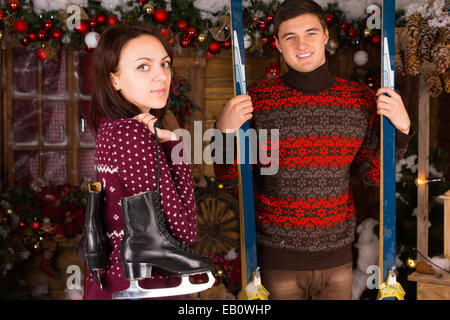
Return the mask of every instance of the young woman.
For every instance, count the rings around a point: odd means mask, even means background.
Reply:
[[[124,236],[121,205],[121,198],[156,189],[157,181],[156,147],[154,125],[167,102],[172,74],[172,52],[170,46],[157,30],[144,23],[133,23],[114,26],[103,33],[95,53],[94,64],[95,81],[92,102],[92,120],[96,124],[97,136],[95,150],[98,173],[98,181],[102,183],[105,194],[103,211],[104,230],[111,250],[108,254],[106,267],[100,272],[103,290],[98,285],[90,272],[85,284],[85,299],[112,299],[113,293],[127,289],[130,283],[125,276],[120,257],[121,240]],[[191,244],[196,236],[197,226],[192,174],[188,163],[175,164],[171,158],[171,151],[179,142],[173,132],[165,129],[156,128],[159,143],[160,187],[160,197],[168,231],[176,240],[185,245]],[[152,271],[152,276],[139,282],[142,288],[161,288],[175,286],[180,278],[163,275]]]

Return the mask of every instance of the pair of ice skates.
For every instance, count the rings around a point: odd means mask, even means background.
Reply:
[[[124,230],[124,235],[120,251],[120,255],[123,266],[125,277],[131,281],[128,289],[113,294],[113,299],[135,299],[174,296],[193,293],[205,290],[211,287],[215,280],[211,272],[211,265],[208,258],[202,256],[180,243],[170,235],[166,228],[164,215],[158,198],[159,191],[150,191],[121,199]],[[106,264],[106,241],[103,236],[102,225],[100,219],[102,190],[100,183],[91,184],[86,212],[86,220],[79,249],[79,258],[86,261],[88,271],[92,273],[94,279],[102,289],[102,281],[100,272]],[[157,267],[169,274],[181,276],[182,280],[179,286],[170,288],[150,289],[144,289],[139,286],[138,280],[151,277],[153,267]],[[199,284],[192,284],[189,280],[190,275],[208,273],[208,282]]]

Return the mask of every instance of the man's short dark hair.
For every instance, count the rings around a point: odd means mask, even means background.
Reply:
[[[278,39],[278,33],[281,23],[285,21],[296,17],[303,14],[312,14],[317,16],[325,32],[327,25],[324,12],[321,6],[315,2],[311,0],[287,0],[279,6],[274,17],[274,28],[275,34]]]

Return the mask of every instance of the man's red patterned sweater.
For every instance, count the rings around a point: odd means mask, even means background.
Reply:
[[[319,92],[308,94],[289,86],[281,79],[266,80],[258,83],[249,89],[254,109],[252,123],[254,129],[279,129],[279,169],[276,175],[260,175],[260,171],[253,167],[255,214],[257,228],[258,260],[260,266],[273,269],[287,269],[302,270],[325,269],[352,262],[351,244],[354,239],[356,222],[354,201],[349,181],[351,168],[357,169],[367,184],[379,184],[380,176],[379,149],[379,117],[376,112],[375,94],[368,89],[354,82],[332,77],[329,87]],[[236,179],[237,165],[215,165],[215,174],[222,179]],[[397,157],[404,155],[410,137],[397,131]],[[271,143],[269,135],[268,147]]]

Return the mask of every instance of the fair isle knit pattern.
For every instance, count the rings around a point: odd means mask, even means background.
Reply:
[[[114,121],[104,119],[99,128],[96,141],[95,153],[97,158],[98,180],[105,191],[103,220],[105,231],[111,250],[106,268],[102,273],[104,284],[103,291],[98,287],[90,273],[85,284],[85,299],[102,300],[111,299],[114,292],[125,290],[129,285],[129,281],[125,278],[120,257],[120,246],[124,234],[120,199],[145,191],[156,190],[156,177],[157,173],[155,137],[144,124],[132,119],[122,119]],[[197,229],[197,221],[192,174],[188,163],[174,164],[170,156],[173,148],[180,142],[175,140],[159,144],[160,156],[160,194],[168,231],[179,241],[187,246],[195,240]],[[178,282],[180,278],[164,275],[155,271],[150,279],[140,280],[140,285],[145,288],[157,288],[173,286]]]

